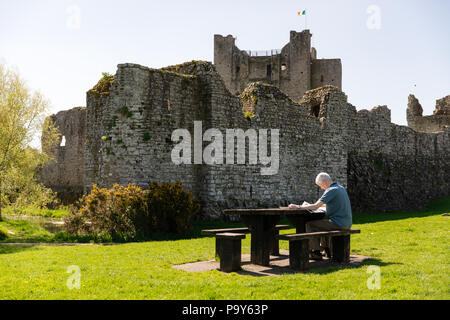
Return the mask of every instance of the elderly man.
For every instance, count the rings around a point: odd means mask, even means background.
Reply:
[[[306,232],[326,231],[346,229],[350,228],[352,224],[352,213],[350,201],[347,193],[344,187],[333,181],[327,173],[322,172],[317,175],[315,182],[321,189],[325,191],[321,197],[316,203],[312,204],[304,202],[302,205],[290,204],[288,208],[295,209],[316,210],[322,207],[326,206],[326,215],[328,219],[315,220],[311,221],[306,224]],[[330,243],[329,238],[322,237],[322,239],[314,239],[310,240],[311,258],[317,260],[322,260],[321,247],[325,250],[328,256],[330,256]]]

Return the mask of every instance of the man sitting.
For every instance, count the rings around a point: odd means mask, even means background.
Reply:
[[[352,225],[352,213],[350,201],[347,193],[344,187],[337,183],[332,181],[331,177],[326,173],[322,172],[317,175],[315,182],[325,192],[317,202],[313,204],[309,204],[305,202],[302,205],[290,204],[288,208],[295,209],[316,210],[321,207],[326,206],[326,214],[327,218],[319,220],[310,221],[306,223],[306,232],[329,231],[336,230],[349,229]],[[311,259],[318,260],[322,260],[321,247],[325,250],[329,258],[330,256],[330,241],[329,237],[321,237],[321,239],[310,239]]]

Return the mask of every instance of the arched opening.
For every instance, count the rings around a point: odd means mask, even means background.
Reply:
[[[65,136],[62,136],[61,143],[60,142],[60,147],[65,147],[66,144],[66,140]]]

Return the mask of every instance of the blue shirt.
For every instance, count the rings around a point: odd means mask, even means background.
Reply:
[[[326,210],[328,218],[335,224],[338,226],[347,228],[351,227],[352,223],[352,213],[350,201],[347,193],[344,187],[335,182],[330,185],[319,200],[326,204]]]

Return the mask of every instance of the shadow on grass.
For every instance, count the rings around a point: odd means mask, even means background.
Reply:
[[[31,250],[41,250],[38,247],[30,245],[9,245],[0,243],[0,255],[5,254],[11,254],[24,251]]]
[[[308,272],[308,273],[319,274],[326,274],[338,271],[345,269],[354,268],[361,268],[366,266],[375,265],[380,267],[399,264],[403,264],[402,263],[394,262],[385,262],[381,260],[374,258],[369,258],[357,263],[340,264],[336,263],[332,263],[328,262],[329,265],[325,267],[318,268],[314,268],[312,267]]]
[[[374,265],[382,267],[390,265],[401,264],[396,262],[385,262],[378,259],[372,258],[369,257],[361,261],[357,257],[353,256],[354,260],[349,263],[342,264],[331,262],[327,259],[320,261],[309,261],[309,270],[305,271],[293,270],[289,265],[289,255],[282,255],[277,258],[271,258],[271,264],[267,266],[257,266],[253,265],[248,261],[242,262],[242,268],[236,272],[241,275],[256,277],[261,277],[299,274],[327,274],[347,269],[356,269]]]
[[[381,213],[353,213],[353,223],[358,224],[371,223],[385,221],[391,221],[404,219],[411,218],[418,218],[425,217],[442,214],[450,212],[450,197],[446,197],[434,201],[429,204],[424,210],[416,211],[393,212]]]
[[[181,240],[186,240],[199,238],[212,237],[210,236],[202,235],[201,231],[205,229],[213,229],[232,228],[247,227],[243,222],[236,222],[214,221],[194,221],[191,226],[190,230],[182,234],[158,233],[159,232],[154,233],[147,239],[141,241],[158,241]]]

